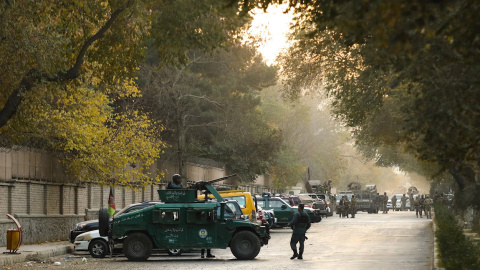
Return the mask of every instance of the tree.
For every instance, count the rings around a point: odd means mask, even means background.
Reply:
[[[276,78],[276,69],[268,67],[256,56],[256,52],[247,46],[231,46],[229,51],[219,50],[212,54],[206,54],[194,49],[188,53],[188,64],[180,67],[164,66],[159,70],[147,65],[141,69],[139,79],[144,96],[141,102],[143,107],[166,125],[165,139],[172,147],[167,151],[167,155],[175,156],[181,173],[185,174],[185,163],[196,158],[215,160],[224,164],[228,170],[236,172],[243,182],[253,181],[257,175],[265,172],[267,165],[277,151],[280,138],[278,131],[265,121],[259,107],[258,91],[274,82]]]
[[[280,86],[276,86],[264,91],[262,96],[263,98],[262,108],[265,112],[268,120],[275,124],[282,133],[284,150],[280,153],[277,159],[279,163],[270,169],[272,174],[279,175],[277,172],[281,166],[282,175],[296,175],[296,179],[288,179],[289,184],[293,183],[295,184],[305,178],[306,167],[310,168],[311,175],[310,179],[319,179],[325,181],[331,179],[336,185],[342,173],[346,168],[341,164],[346,161],[342,156],[342,148],[350,139],[348,132],[331,117],[328,105],[328,100],[322,100],[321,96],[316,95],[312,96],[307,96],[300,99],[301,102],[293,103],[285,101],[281,98]],[[276,185],[286,184],[287,182],[282,177],[278,179],[272,175],[273,182],[279,181]],[[302,168],[300,175],[298,171],[298,166]],[[291,164],[286,166],[287,161]]]
[[[135,74],[144,58],[146,45],[150,44],[161,63],[185,63],[185,52],[192,48],[207,51],[226,46],[235,34],[235,29],[247,21],[248,17],[240,18],[232,15],[238,8],[238,4],[227,1],[153,1],[147,0],[109,1],[18,1],[0,1],[0,83],[3,87],[0,96],[0,126],[3,145],[20,144],[54,151],[64,162],[72,177],[111,183],[126,183],[132,180],[149,183],[156,175],[147,175],[143,170],[160,155],[164,146],[159,134],[163,127],[150,119],[148,113],[142,113],[136,102],[140,96],[135,84]],[[134,171],[129,164],[136,165]]]
[[[480,8],[480,4],[470,1],[422,1],[396,2],[374,1],[289,1],[290,7],[294,9],[297,15],[294,27],[296,31],[295,44],[284,58],[285,73],[288,78],[286,91],[291,98],[298,98],[305,89],[318,90],[321,83],[327,84],[327,93],[334,99],[334,113],[344,120],[353,130],[357,142],[364,150],[370,147],[371,156],[381,161],[386,161],[380,149],[397,148],[393,153],[406,153],[428,163],[437,163],[442,170],[449,171],[462,191],[476,190],[478,186],[475,180],[480,159],[478,137],[480,133],[477,100],[479,82],[476,75],[479,68],[477,15]],[[386,164],[404,166],[401,159],[390,159]]]

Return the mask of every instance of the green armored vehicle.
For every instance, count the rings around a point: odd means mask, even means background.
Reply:
[[[202,181],[195,183],[194,188],[188,189],[158,190],[160,198],[164,203],[145,208],[139,211],[118,216],[109,225],[108,216],[105,208],[100,211],[99,227],[101,236],[108,236],[112,245],[122,243],[125,256],[130,260],[137,261],[143,261],[148,259],[152,253],[153,249],[222,249],[229,247],[236,258],[242,260],[250,260],[255,258],[260,251],[261,246],[266,245],[270,237],[267,228],[247,220],[236,219],[229,215],[230,210],[218,192],[212,187],[211,183],[223,180],[230,176],[206,182]],[[199,190],[213,195],[217,201],[206,201],[197,199],[197,194]]]

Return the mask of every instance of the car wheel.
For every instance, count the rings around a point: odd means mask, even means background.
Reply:
[[[101,208],[99,211],[99,235],[103,237],[108,236],[109,224],[109,214],[107,209],[105,208]]]
[[[125,240],[123,246],[123,252],[128,259],[132,261],[144,261],[148,259],[152,253],[153,246],[151,241],[149,237],[143,233],[133,233],[128,235]]]
[[[182,250],[180,249],[168,249],[167,251],[170,256],[180,256],[182,254]]]
[[[92,240],[88,248],[88,250],[90,254],[93,258],[105,258],[108,253],[109,249],[108,248],[108,244],[103,240],[99,239],[95,239],[93,240]]]
[[[242,260],[252,260],[257,256],[260,251],[261,245],[259,238],[253,232],[247,231],[241,231],[235,234],[231,242],[230,247],[232,253],[237,259]]]

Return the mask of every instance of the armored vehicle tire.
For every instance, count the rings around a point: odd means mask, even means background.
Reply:
[[[132,261],[145,261],[151,256],[153,247],[152,243],[149,237],[143,233],[132,233],[127,236],[123,244],[123,252],[128,259]]]
[[[318,216],[315,216],[315,221],[316,223],[321,222],[322,218],[319,214]]]
[[[237,259],[242,260],[252,260],[257,256],[260,251],[261,245],[260,240],[254,232],[248,231],[241,231],[234,235],[231,241],[230,248],[233,254]]]
[[[107,255],[109,250],[108,245],[103,239],[94,239],[90,244],[88,248],[88,250],[90,254],[93,258],[103,258]]]
[[[180,256],[182,254],[182,250],[180,249],[168,249],[167,251],[170,256]]]
[[[107,209],[105,208],[101,208],[99,211],[99,235],[103,237],[108,236],[109,224],[109,214]]]

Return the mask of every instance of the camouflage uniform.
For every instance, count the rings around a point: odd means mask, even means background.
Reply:
[[[416,201],[415,199],[414,204],[416,212],[416,216],[418,219],[419,213],[421,218],[422,218],[422,210],[420,206],[420,196],[417,196]]]
[[[308,229],[310,228],[311,224],[309,217],[303,210],[305,205],[300,204],[298,208],[299,211],[295,213],[290,223],[287,225],[293,229],[290,244],[291,249],[294,253],[291,259],[294,259],[298,257],[298,259],[303,259],[304,246],[304,242],[306,239],[305,235]],[[297,248],[296,246],[299,242],[299,249],[297,254]]]
[[[382,200],[383,198],[383,213],[386,214],[388,213],[387,205],[388,201],[388,197],[385,191]]]
[[[413,211],[414,209],[414,200],[415,202],[413,195],[413,193],[411,193],[409,194],[410,206],[410,211]]]
[[[431,209],[433,202],[433,201],[427,194],[427,196],[424,203],[425,210],[425,214],[427,218],[427,219],[431,219],[432,218],[432,214]]]
[[[395,195],[393,195],[391,200],[392,204],[392,210],[395,211],[396,209],[396,205],[397,199]]]
[[[405,211],[406,207],[407,196],[406,198],[405,194],[404,193],[401,199],[401,211]]]
[[[350,204],[349,206],[351,217],[354,218],[355,218],[356,210],[356,204],[357,200],[353,194],[351,201],[350,200]]]
[[[425,200],[424,195],[421,195],[419,200],[420,216],[422,219],[422,214],[424,210],[424,204]]]

